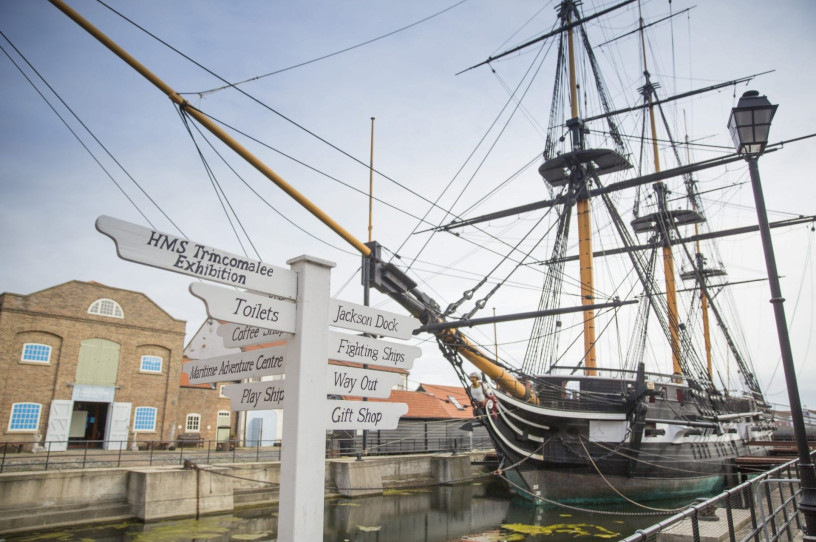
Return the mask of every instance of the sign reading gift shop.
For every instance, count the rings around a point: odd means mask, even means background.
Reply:
[[[374,430],[385,430],[394,429],[398,426],[399,418],[408,412],[408,405],[404,403],[370,402],[338,400],[328,400],[327,416],[329,421],[328,429],[333,430],[355,430],[359,429]]]

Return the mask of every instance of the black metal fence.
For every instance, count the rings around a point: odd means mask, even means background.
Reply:
[[[785,540],[792,542],[803,529],[803,522],[797,505],[801,492],[797,459],[770,470],[706,500],[701,500],[687,509],[659,523],[637,531],[621,542],[655,541],[661,535],[690,537],[696,542],[704,539],[727,540],[731,542],[773,542]]]
[[[164,465],[183,465],[186,460],[207,464],[276,461],[280,460],[280,441],[258,441],[255,446],[247,446],[241,441],[210,441],[200,440],[179,442],[175,441],[140,441],[135,443],[118,441],[71,441],[65,451],[65,442],[47,442],[40,444],[33,452],[31,442],[0,442],[0,472],[42,471],[52,469],[107,468]],[[489,438],[470,438],[460,437],[427,439],[403,439],[378,442],[373,437],[368,443],[364,452],[360,436],[349,438],[326,438],[326,458],[347,456],[455,452],[461,452],[473,450],[493,450]]]

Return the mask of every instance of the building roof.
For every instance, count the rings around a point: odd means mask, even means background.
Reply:
[[[402,418],[427,419],[472,419],[473,415],[470,400],[461,387],[433,386],[434,391],[430,393],[421,389],[427,389],[428,385],[421,385],[418,391],[392,390],[390,397],[386,399],[372,398],[368,401],[380,402],[407,403],[409,410]],[[452,398],[463,408],[457,407]],[[457,389],[460,393],[454,394]]]

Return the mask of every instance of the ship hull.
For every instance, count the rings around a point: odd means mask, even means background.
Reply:
[[[575,395],[560,394],[555,401],[545,398],[534,403],[496,392],[477,413],[487,429],[502,460],[501,469],[519,496],[540,503],[550,501],[579,503],[632,501],[641,502],[705,495],[721,489],[737,456],[765,454],[764,447],[748,446],[748,441],[769,438],[769,431],[759,431],[757,412],[746,412],[744,416],[727,415],[728,422],[705,421],[686,391],[678,387],[657,395],[651,404],[647,401],[635,407],[623,401],[608,401],[604,409]]]

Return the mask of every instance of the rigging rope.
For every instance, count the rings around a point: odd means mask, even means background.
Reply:
[[[233,88],[246,83],[259,80],[274,75],[298,68],[333,57],[370,44],[394,35],[419,25],[447,12],[465,3],[468,0],[460,0],[460,1],[446,8],[431,15],[387,33],[346,48],[306,61],[302,62],[264,74],[233,83],[228,83],[220,87],[202,91],[184,92],[179,94],[196,94],[202,97],[207,94],[214,93],[224,89]]]
[[[118,160],[113,155],[105,145],[98,139],[94,133],[79,117],[48,82],[9,39],[1,30],[0,34],[7,41],[18,55],[57,98],[60,102],[110,158],[142,193],[181,235],[186,237],[182,231]],[[55,108],[5,49],[0,47],[4,53],[27,81],[77,140],[80,144],[105,173],[109,179],[120,191],[147,223],[155,228],[150,220],[143,211],[99,160],[60,113]]]

